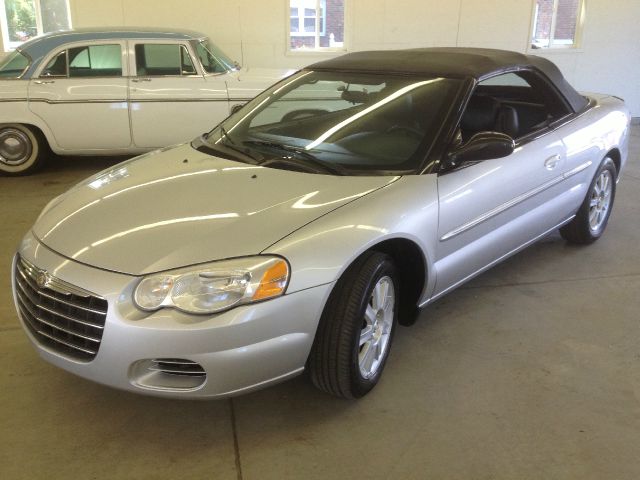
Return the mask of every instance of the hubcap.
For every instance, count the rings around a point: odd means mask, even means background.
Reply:
[[[393,323],[395,306],[395,292],[393,282],[390,277],[386,276],[378,280],[373,290],[365,311],[360,337],[358,362],[361,375],[365,378],[369,378],[375,375],[379,370],[387,352]]]
[[[598,177],[591,193],[589,213],[589,224],[591,232],[598,232],[602,227],[606,220],[611,204],[611,198],[613,187],[613,181],[612,176],[609,170],[603,170]]]
[[[0,131],[0,163],[1,163],[11,166],[19,165],[25,162],[30,158],[32,151],[32,145],[28,136],[20,130],[13,128],[7,128]]]

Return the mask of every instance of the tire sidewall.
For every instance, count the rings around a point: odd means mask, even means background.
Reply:
[[[4,124],[0,126],[0,131],[7,129],[14,129],[23,132],[28,138],[31,143],[31,154],[27,160],[19,165],[7,165],[1,162],[0,163],[0,174],[9,175],[21,175],[26,174],[38,168],[41,150],[41,143],[33,130],[21,124]]]
[[[388,258],[380,262],[374,272],[370,277],[364,294],[360,300],[360,305],[358,311],[358,316],[353,320],[358,323],[354,326],[354,332],[352,340],[350,370],[351,382],[353,389],[352,393],[355,398],[361,397],[370,391],[378,382],[385,367],[392,345],[398,321],[398,310],[399,292],[400,286],[398,280],[397,270],[393,262]],[[394,289],[394,304],[393,321],[386,351],[378,369],[375,374],[370,377],[366,378],[361,375],[358,358],[360,349],[359,341],[362,328],[361,323],[364,317],[366,308],[375,286],[379,280],[387,275],[392,281]]]

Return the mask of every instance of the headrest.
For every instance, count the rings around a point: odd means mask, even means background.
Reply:
[[[493,131],[495,128],[498,106],[497,101],[490,97],[482,96],[473,96],[470,100],[463,115],[461,122],[461,129],[464,131],[478,132],[483,131]]]

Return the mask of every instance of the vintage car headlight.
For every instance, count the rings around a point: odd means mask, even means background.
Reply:
[[[289,267],[287,262],[280,257],[264,256],[256,256],[223,261],[147,276],[141,280],[134,292],[134,302],[140,308],[147,311],[152,311],[164,308],[174,308],[189,313],[201,314],[218,312],[240,305],[276,297],[284,294],[289,278]]]

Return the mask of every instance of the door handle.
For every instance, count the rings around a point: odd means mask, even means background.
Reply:
[[[34,83],[40,85],[49,84],[53,84],[56,82],[53,80],[38,80],[34,81]]]
[[[544,163],[545,168],[550,171],[556,168],[560,163],[560,158],[561,160],[561,156],[556,154],[546,159]]]
[[[151,82],[151,79],[149,78],[132,78],[131,81],[135,83],[144,82]]]

